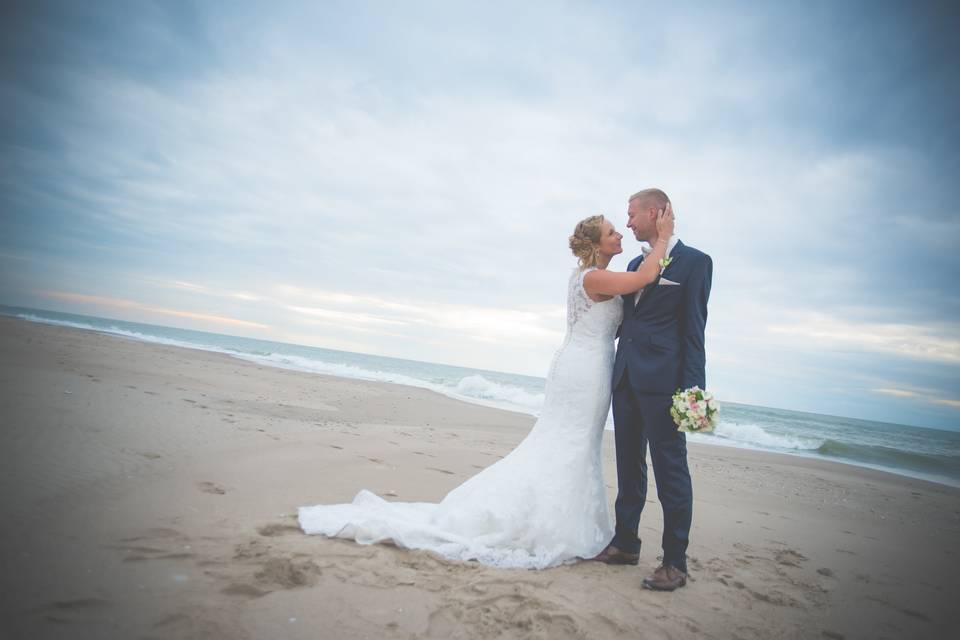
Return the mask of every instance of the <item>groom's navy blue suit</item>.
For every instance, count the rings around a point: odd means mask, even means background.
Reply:
[[[685,434],[678,431],[669,413],[672,393],[695,386],[705,389],[705,362],[704,333],[712,275],[712,261],[709,256],[678,241],[670,253],[672,260],[660,276],[644,290],[635,306],[635,295],[624,296],[624,310],[612,380],[618,486],[616,505],[616,531],[612,544],[623,551],[639,553],[638,525],[646,499],[647,483],[646,451],[649,444],[658,494],[664,514],[663,562],[686,572],[686,556],[692,512],[692,489],[688,467]],[[629,262],[628,271],[635,271],[644,259],[640,256]]]

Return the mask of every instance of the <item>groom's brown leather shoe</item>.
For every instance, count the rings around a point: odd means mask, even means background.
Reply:
[[[612,565],[638,565],[639,554],[631,553],[622,550],[610,544],[599,554],[590,560],[597,561]]]
[[[643,580],[643,587],[648,589],[660,591],[672,591],[686,585],[687,574],[671,565],[662,564],[651,576]]]

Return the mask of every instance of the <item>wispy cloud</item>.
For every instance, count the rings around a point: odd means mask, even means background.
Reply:
[[[451,303],[434,300],[422,300],[416,303],[409,300],[385,296],[369,296],[310,289],[289,285],[281,285],[274,288],[279,297],[288,299],[309,300],[314,306],[307,307],[288,304],[285,308],[295,312],[332,321],[365,325],[393,325],[393,334],[399,326],[404,326],[451,334],[459,334],[466,339],[505,345],[527,344],[531,346],[556,345],[562,337],[561,327],[564,314],[562,307],[542,305],[527,309],[505,309],[458,303]]]
[[[918,398],[923,397],[923,395],[915,391],[903,389],[883,388],[872,389],[873,392],[884,395],[900,398]]]
[[[407,324],[401,320],[383,317],[379,317],[363,313],[353,313],[315,307],[308,307],[294,306],[290,305],[285,307],[286,310],[331,322],[368,325],[366,324],[399,325]]]
[[[197,284],[187,282],[179,281],[175,281],[171,284],[178,288],[185,289],[193,291],[202,292],[206,292],[207,288]]]
[[[267,325],[228,317],[190,311],[160,307],[131,300],[67,292],[49,291],[39,291],[35,292],[42,297],[69,302],[91,304],[107,309],[124,309],[141,311],[147,313],[212,323],[227,327],[265,330],[271,328]]]
[[[907,398],[960,410],[960,400],[940,397],[935,391],[894,388],[877,388],[871,390],[875,393],[882,395],[898,398]]]
[[[794,324],[771,326],[767,329],[772,333],[808,340],[810,344],[815,344],[828,348],[858,348],[888,353],[903,357],[936,361],[951,364],[960,364],[960,325],[944,323],[912,324],[893,324],[856,322],[821,313],[808,312]]]

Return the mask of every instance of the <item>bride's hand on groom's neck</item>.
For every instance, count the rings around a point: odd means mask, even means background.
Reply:
[[[675,217],[673,212],[671,203],[668,202],[664,208],[659,210],[657,215],[656,226],[658,237],[658,242],[661,241],[669,242],[674,232],[675,222]]]

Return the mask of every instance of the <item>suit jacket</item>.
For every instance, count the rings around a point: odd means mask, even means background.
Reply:
[[[672,261],[658,278],[646,287],[638,303],[634,305],[635,295],[623,296],[624,311],[613,373],[613,387],[617,388],[625,373],[634,392],[640,394],[672,394],[677,390],[697,386],[706,389],[704,334],[712,276],[712,260],[708,255],[678,241],[671,252]],[[642,255],[629,262],[628,271],[636,271],[643,259]]]

